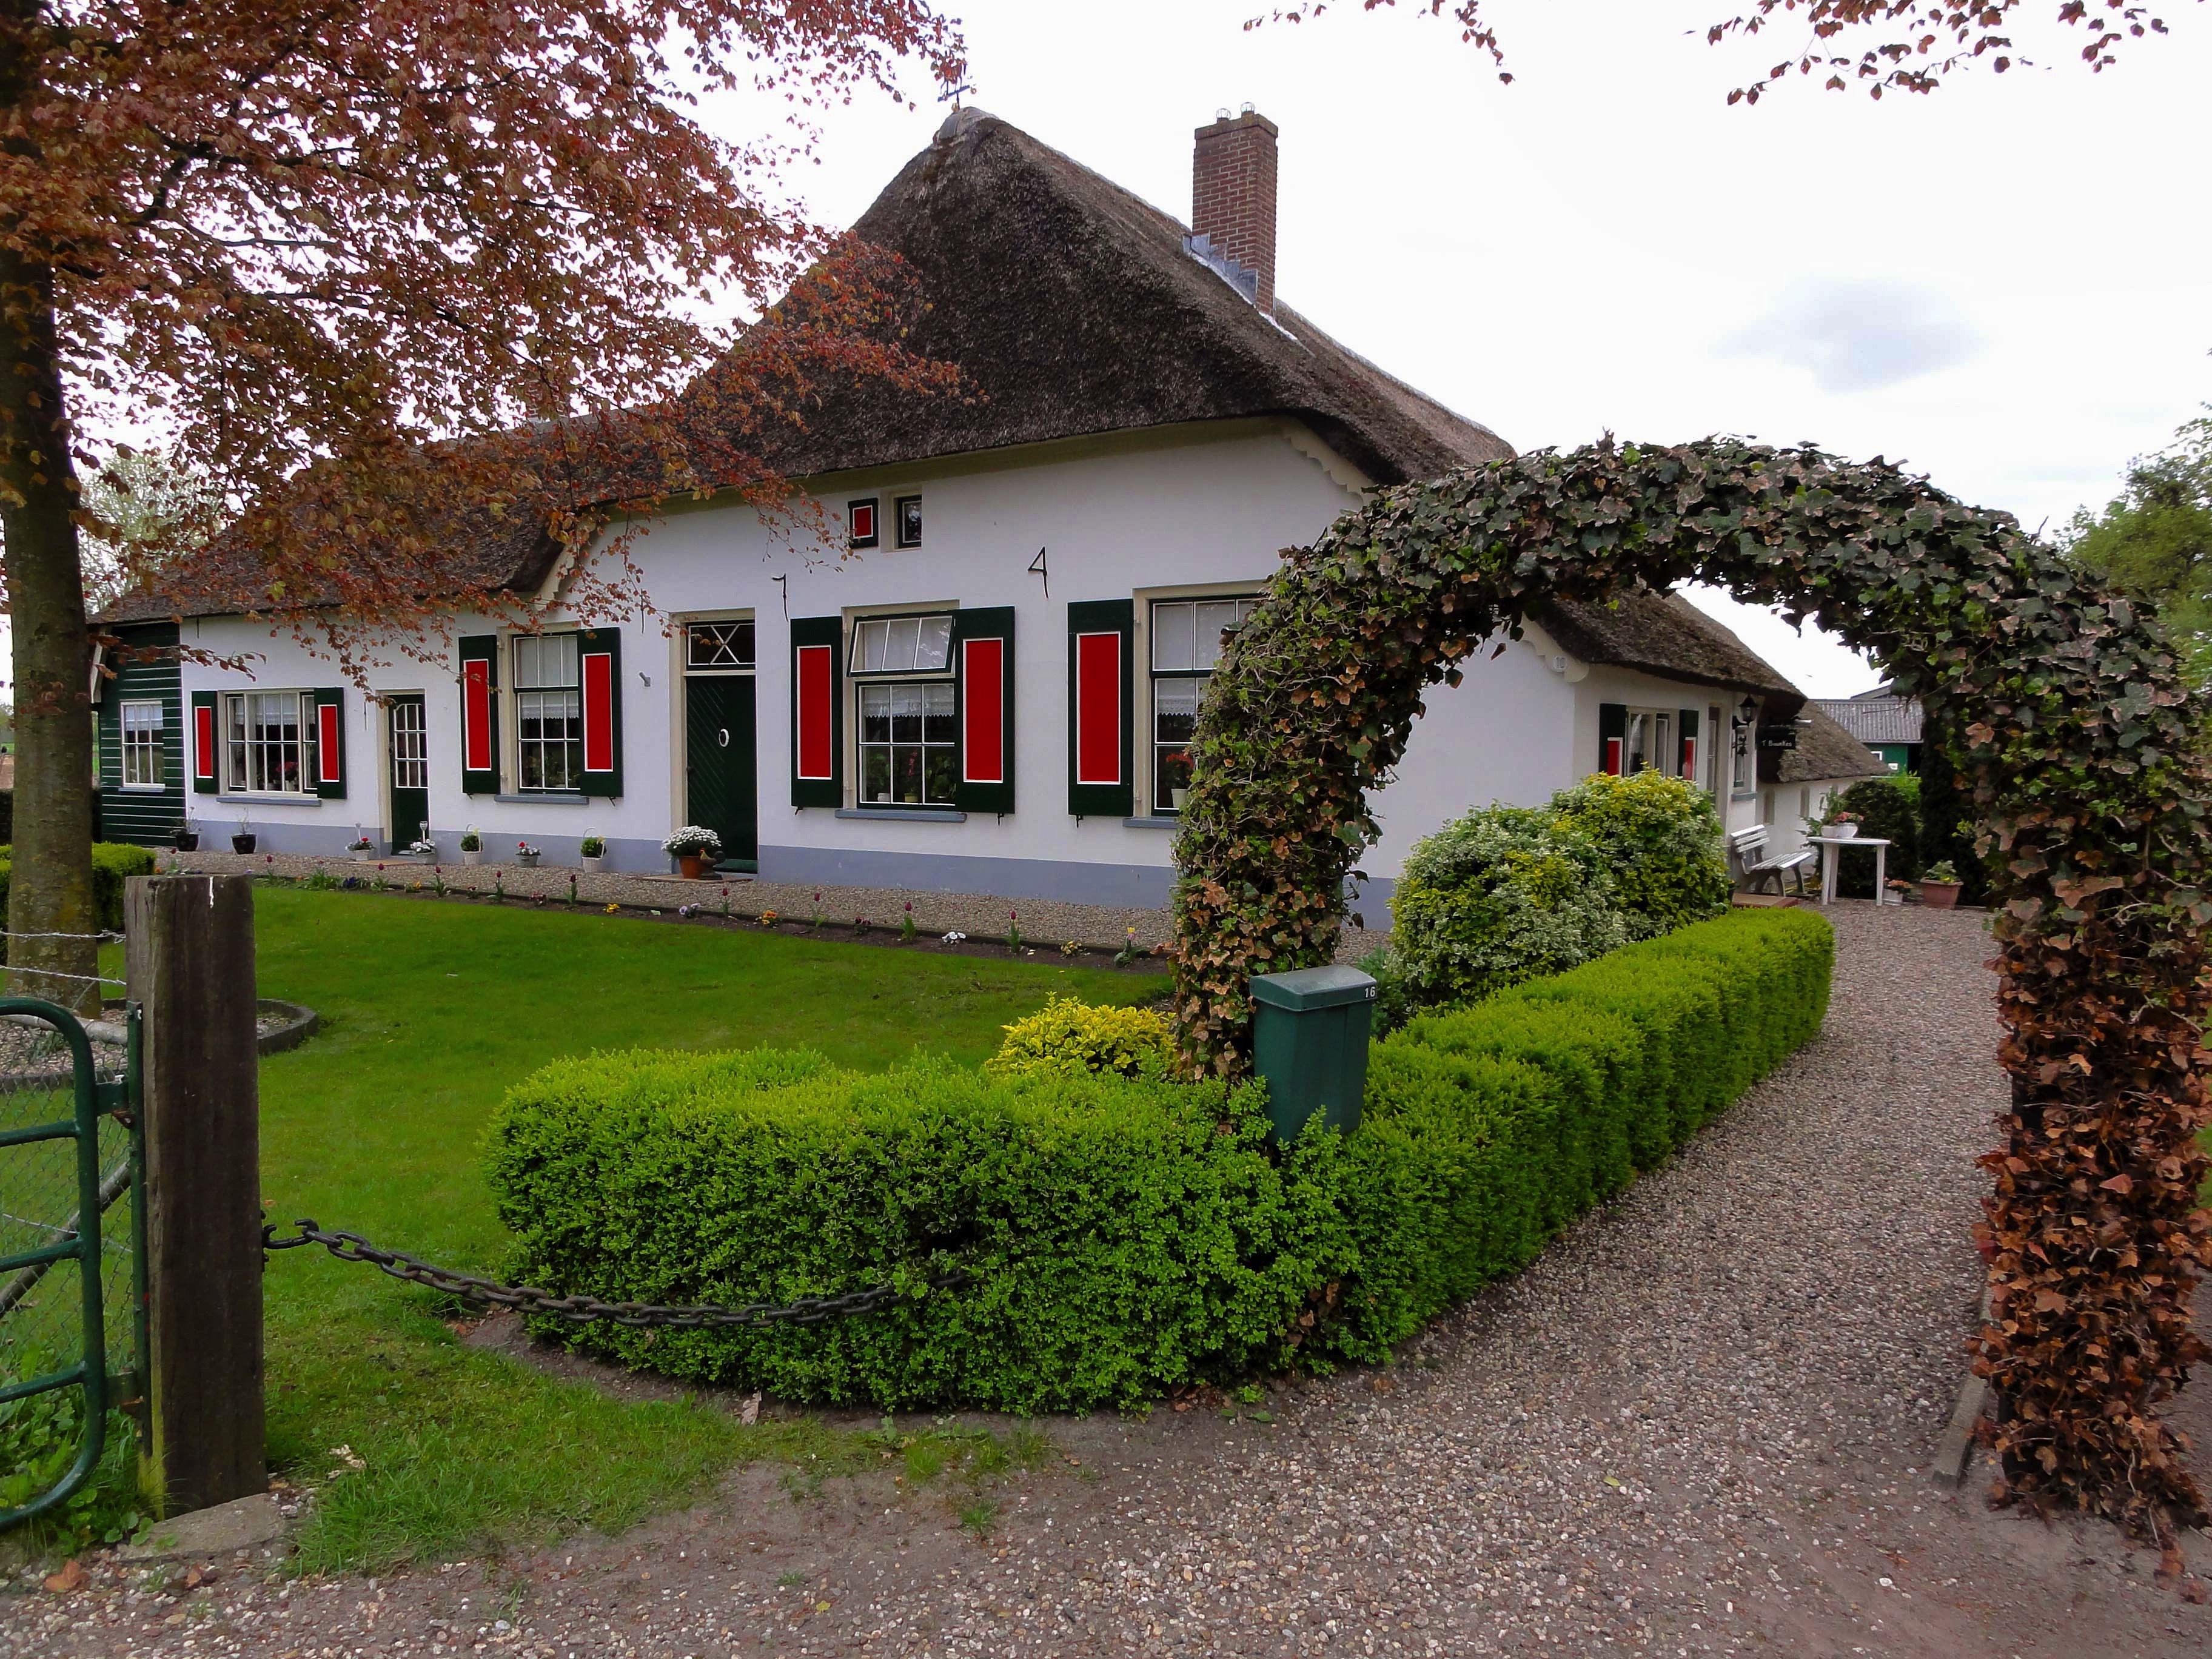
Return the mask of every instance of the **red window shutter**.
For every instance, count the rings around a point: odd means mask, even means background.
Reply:
[[[591,653],[580,657],[580,668],[584,738],[584,768],[586,772],[608,772],[613,769],[612,660],[606,653]]]
[[[1119,786],[1123,784],[1123,635],[1118,632],[1079,634],[1076,637],[1077,659],[1075,725],[1077,732],[1076,783],[1085,786]]]
[[[1599,732],[1601,739],[1601,769],[1605,774],[1618,776],[1623,773],[1627,711],[1626,704],[1601,703],[1599,707]]]
[[[800,781],[827,782],[835,779],[834,708],[836,664],[835,646],[824,644],[800,646],[795,650],[798,748],[796,776]]]
[[[1015,764],[1015,610],[1009,606],[967,608],[955,613],[954,624],[958,672],[960,768],[954,800],[963,811],[1006,813],[1014,811]]]
[[[337,784],[342,781],[340,708],[337,703],[325,701],[318,703],[318,781],[324,784]]]
[[[1004,666],[1005,641],[995,638],[963,641],[963,703],[962,729],[963,781],[976,784],[1000,784],[1006,781]]]
[[[464,767],[467,771],[489,772],[493,765],[491,725],[491,662],[485,659],[475,659],[463,663]]]
[[[216,711],[211,703],[201,703],[194,707],[195,779],[211,783],[216,779]]]

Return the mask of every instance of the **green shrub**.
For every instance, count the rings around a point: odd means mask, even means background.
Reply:
[[[656,1332],[541,1322],[549,1334],[671,1376],[762,1388],[785,1397],[904,1407],[952,1402],[1022,1412],[1140,1401],[1170,1386],[1282,1363],[1299,1334],[1298,1316],[1349,1261],[1346,1230],[1321,1183],[1299,1178],[1308,1158],[1272,1153],[1255,1090],[1065,1073],[995,1080],[941,1060],[919,1060],[873,1077],[838,1071],[817,1054],[761,1051],[716,1054],[631,1053],[558,1061],[511,1090],[489,1130],[489,1180],[502,1218],[519,1238],[514,1269],[537,1285],[651,1302],[779,1302],[894,1282],[913,1288],[955,1262],[971,1276],[957,1291],[819,1326]]]
[[[1362,1128],[1347,1139],[1322,1134],[1334,1156],[1309,1158],[1348,1224],[1358,1261],[1341,1284],[1334,1312],[1307,1350],[1318,1356],[1377,1361],[1443,1307],[1530,1261],[1561,1226],[1658,1162],[1820,1029],[1834,956],[1831,928],[1817,912],[1798,908],[1741,910],[1632,946],[1557,976],[1516,987],[1473,1006],[1422,1017],[1372,1049]]]
[[[131,876],[154,873],[155,859],[150,850],[131,844],[96,842],[93,848],[93,889],[98,928],[104,932],[120,933],[124,926],[124,883]],[[0,844],[0,918],[6,915],[12,874],[12,846]],[[4,937],[0,937],[0,963],[7,961]]]
[[[1721,821],[1708,793],[1686,781],[1650,769],[1631,776],[1594,775],[1553,796],[1549,808],[1595,843],[1615,876],[1616,901],[1627,917],[1631,938],[1647,938],[1717,915],[1728,907],[1731,889]]]
[[[1911,879],[1922,868],[1919,781],[1886,776],[1865,779],[1847,787],[1831,803],[1831,810],[1846,810],[1858,816],[1861,836],[1884,838],[1892,842],[1885,854],[1887,873],[1889,878]],[[1838,892],[1846,896],[1865,898],[1873,896],[1873,860],[1863,855],[1843,860],[1838,871]]]
[[[1497,805],[1471,811],[1415,844],[1407,858],[1393,898],[1393,947],[1412,1000],[1427,1006],[1471,1000],[1505,985],[1565,969],[1620,946],[1630,936],[1607,860],[1595,841],[1548,811]]]
[[[913,1290],[957,1265],[967,1282],[887,1310],[811,1327],[651,1331],[536,1321],[539,1332],[659,1373],[820,1401],[903,1407],[951,1404],[1027,1411],[1141,1402],[1174,1387],[1285,1364],[1378,1360],[1444,1306],[1533,1259],[1574,1218],[1655,1164],[1819,1029],[1826,1000],[1833,939],[1818,913],[1796,908],[1735,911],[1462,1009],[1420,1017],[1371,1049],[1364,1124],[1348,1138],[1316,1122],[1287,1149],[1267,1143],[1262,1090],[1062,1069],[994,1078],[930,1060],[862,1077],[806,1052],[624,1053],[556,1061],[508,1092],[488,1133],[489,1178],[501,1216],[519,1239],[513,1270],[536,1284],[619,1300],[779,1303],[891,1282]]]
[[[1054,996],[1037,1012],[1002,1028],[1007,1034],[999,1051],[983,1066],[988,1076],[1002,1079],[1032,1073],[1072,1074],[1108,1073],[1130,1077],[1164,1068],[1169,1052],[1169,1030],[1164,1018],[1150,1009],[1088,1005],[1075,998]]]
[[[1384,1036],[1403,1026],[1418,1011],[1401,959],[1388,943],[1359,959],[1357,966],[1376,981],[1376,989],[1371,1012],[1371,1031],[1376,1037]]]

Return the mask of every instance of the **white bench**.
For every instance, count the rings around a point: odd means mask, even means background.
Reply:
[[[1805,872],[1816,861],[1817,854],[1810,847],[1787,856],[1766,857],[1769,827],[1759,823],[1729,834],[1727,838],[1728,856],[1735,867],[1736,878],[1747,890],[1755,892],[1771,878],[1778,897],[1783,894],[1784,877],[1794,878],[1799,896],[1806,895]]]

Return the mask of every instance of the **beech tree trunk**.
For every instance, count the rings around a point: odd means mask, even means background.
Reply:
[[[95,1013],[100,1007],[91,856],[94,747],[89,686],[91,659],[76,521],[76,491],[59,372],[52,271],[15,251],[0,248],[0,508],[15,684],[15,826],[7,921],[10,989]]]

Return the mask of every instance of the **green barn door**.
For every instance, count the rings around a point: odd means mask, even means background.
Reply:
[[[738,865],[746,873],[756,870],[758,851],[755,680],[749,675],[693,676],[686,680],[687,780],[686,822],[715,830],[721,840],[723,865]]]
[[[428,807],[427,736],[424,701],[421,694],[398,694],[387,699],[387,744],[392,851],[399,851],[428,834]]]

